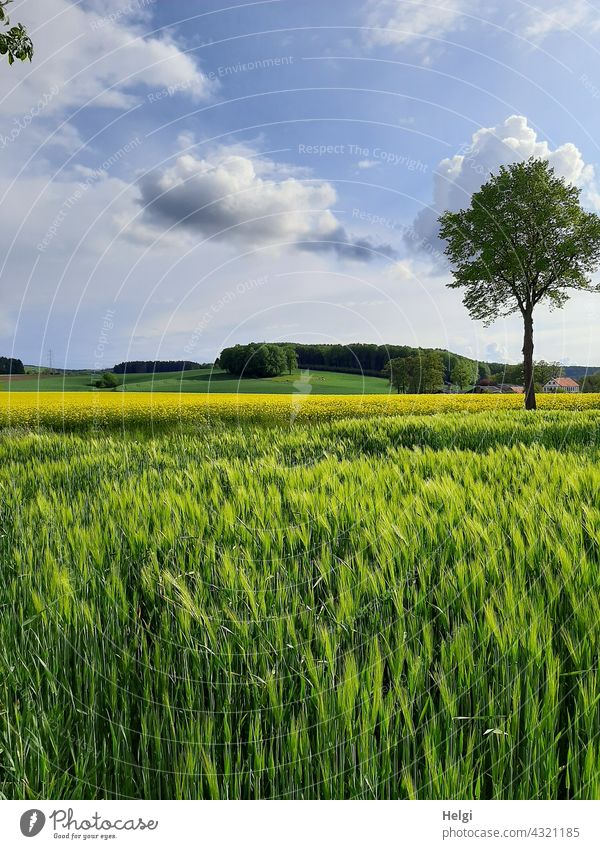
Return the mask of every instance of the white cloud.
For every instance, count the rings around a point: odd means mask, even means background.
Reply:
[[[423,38],[442,38],[447,34],[460,28],[463,22],[463,13],[472,7],[471,0],[431,0],[431,3],[424,3],[418,0],[370,0],[367,7],[366,26],[374,28],[366,31],[367,42],[372,46],[403,46],[415,42],[421,42]]]
[[[374,258],[371,248],[390,251],[389,246],[373,246],[365,239],[352,239],[330,209],[336,200],[335,188],[326,181],[299,179],[288,165],[232,148],[222,148],[202,159],[188,153],[179,156],[171,167],[148,174],[140,180],[140,203],[143,208],[141,234],[139,226],[132,233],[139,238],[146,227],[149,239],[170,227],[193,234],[255,246],[276,245],[283,242],[298,244],[307,251],[334,251],[342,256],[364,261]]]
[[[585,0],[571,0],[571,2],[558,4],[549,9],[531,7],[527,15],[524,34],[527,38],[537,41],[541,41],[546,37],[556,32],[565,32],[585,29],[586,33],[599,31],[600,27],[600,20],[597,10]]]
[[[497,363],[500,362],[509,362],[505,345],[500,345],[496,342],[486,343],[485,350],[485,355],[486,361]]]
[[[150,8],[142,3],[120,3],[112,2],[85,6],[63,0],[29,0],[19,11],[18,17],[28,28],[33,39],[35,51],[33,63],[20,66],[7,83],[0,104],[0,112],[14,116],[22,115],[46,95],[46,100],[40,114],[51,115],[89,105],[123,109],[131,107],[139,100],[134,93],[138,86],[155,90],[165,89],[196,99],[204,99],[210,96],[215,84],[202,74],[194,58],[181,49],[173,37],[167,33],[145,34],[153,28],[149,23]]]
[[[443,251],[443,245],[438,239],[437,217],[446,210],[457,210],[468,206],[471,196],[500,166],[534,157],[547,159],[561,177],[583,189],[583,202],[593,207],[598,197],[593,166],[585,163],[579,149],[573,143],[566,143],[553,150],[546,141],[538,140],[536,130],[529,126],[526,117],[513,115],[497,126],[479,129],[473,135],[470,144],[464,146],[460,153],[440,161],[434,176],[434,195],[431,207],[420,212],[416,218],[411,232],[405,240],[408,246],[419,251]]]
[[[403,47],[416,44],[423,53],[430,49],[425,43],[426,39],[442,39],[446,36],[461,29],[471,22],[464,16],[481,14],[481,4],[471,0],[374,0],[367,0],[365,20],[365,41],[371,46],[388,46]],[[600,20],[597,9],[587,0],[572,0],[568,3],[541,4],[537,6],[525,3],[513,16],[525,38],[539,42],[553,33],[572,31],[587,34],[600,31]],[[503,16],[507,11],[502,8]]]
[[[386,276],[399,281],[408,281],[415,278],[415,270],[414,263],[409,260],[400,260],[388,266],[385,271]]]

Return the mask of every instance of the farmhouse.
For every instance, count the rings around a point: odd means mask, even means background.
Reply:
[[[567,377],[556,377],[548,381],[543,387],[543,391],[547,393],[558,392],[566,392],[577,393],[581,390],[579,384],[571,378]]]

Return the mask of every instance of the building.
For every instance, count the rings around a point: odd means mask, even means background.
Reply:
[[[564,392],[577,393],[580,391],[580,386],[576,381],[568,377],[556,377],[548,381],[543,388],[543,392],[548,393]]]
[[[524,387],[515,385],[507,384],[478,383],[469,393],[476,394],[524,394]]]
[[[503,394],[524,394],[524,388],[523,386],[508,384],[497,384]]]
[[[467,390],[467,394],[501,394],[502,390],[498,386],[494,385],[483,385],[477,384],[471,390]]]

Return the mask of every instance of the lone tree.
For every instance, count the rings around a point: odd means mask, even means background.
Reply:
[[[33,44],[27,33],[25,27],[20,23],[11,27],[9,18],[4,8],[13,0],[0,0],[0,24],[7,28],[5,32],[0,32],[0,55],[7,55],[9,64],[12,65],[16,59],[23,61],[28,59],[31,61],[33,54]]]
[[[567,300],[572,289],[600,291],[600,287],[591,283],[590,276],[600,262],[600,217],[581,208],[580,190],[557,177],[547,161],[530,157],[528,161],[505,166],[473,195],[468,209],[457,212],[446,212],[440,218],[440,236],[447,241],[446,254],[454,266],[452,288],[465,288],[463,302],[473,317],[489,325],[497,318],[520,312],[524,322],[523,367],[526,410],[536,408],[533,361],[533,313],[537,304],[545,300],[551,307],[562,307]]]
[[[436,392],[442,387],[444,380],[444,363],[440,353],[433,351],[407,357],[395,358],[389,361],[384,370],[388,376],[391,384],[397,389],[398,393],[407,391],[411,393],[419,394]]]
[[[476,363],[470,363],[465,360],[458,360],[452,369],[450,377],[452,383],[462,388],[466,386],[472,386],[476,381],[478,377]]]

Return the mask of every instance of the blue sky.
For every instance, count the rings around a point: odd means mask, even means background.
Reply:
[[[109,367],[123,358],[212,360],[224,345],[256,339],[338,342],[367,341],[444,347],[483,359],[518,361],[522,332],[517,318],[499,319],[490,329],[470,320],[458,292],[444,286],[451,277],[436,235],[435,217],[446,208],[459,208],[498,165],[533,155],[546,156],[562,176],[581,187],[584,205],[599,209],[600,69],[596,47],[600,17],[594,4],[481,0],[304,2],[289,0],[236,4],[135,0],[18,0],[10,13],[29,27],[37,49],[33,65],[5,67],[0,116],[2,246],[0,347],[30,363],[46,363],[50,347],[55,365]],[[561,312],[540,311],[536,323],[536,357],[600,366],[600,342],[595,330],[600,312],[600,296],[578,293]]]

